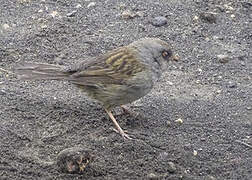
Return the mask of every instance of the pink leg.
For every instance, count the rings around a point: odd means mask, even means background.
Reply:
[[[126,139],[133,139],[129,137],[130,136],[125,133],[117,122],[110,110],[105,109],[105,111],[106,111],[110,118],[113,122],[115,126],[117,132],[121,135]]]

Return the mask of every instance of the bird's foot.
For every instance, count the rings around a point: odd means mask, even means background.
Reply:
[[[122,129],[120,130],[116,130],[118,129],[113,128],[113,132],[114,130],[115,132],[120,134],[124,139],[128,139],[131,140],[132,139],[127,133],[127,131],[123,131]]]

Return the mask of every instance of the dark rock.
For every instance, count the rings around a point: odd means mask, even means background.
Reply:
[[[79,173],[77,174],[82,174],[88,165],[93,161],[94,157],[95,156],[91,155],[89,151],[85,149],[77,147],[72,147],[74,148],[69,148],[65,149],[58,154],[56,161],[57,167],[61,172],[74,174]]]
[[[210,24],[215,23],[216,23],[217,20],[216,13],[208,12],[201,12],[199,17],[204,21],[208,23],[212,23]]]

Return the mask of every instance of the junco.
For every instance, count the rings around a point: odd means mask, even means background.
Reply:
[[[101,102],[105,110],[113,122],[117,130],[124,138],[131,139],[121,128],[112,114],[111,109],[117,106],[121,106],[125,104],[130,103],[144,96],[150,92],[154,84],[160,77],[163,71],[165,71],[170,60],[178,60],[173,54],[169,44],[159,39],[153,38],[143,38],[128,45],[113,50],[97,57],[92,58],[88,60],[85,60],[79,64],[67,67],[49,64],[33,63],[25,63],[21,64],[16,68],[16,72],[22,80],[35,80],[40,79],[63,80],[68,81],[76,85],[85,92],[86,92],[88,96]]]

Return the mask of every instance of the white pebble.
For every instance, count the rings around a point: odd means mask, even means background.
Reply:
[[[8,29],[11,27],[7,24],[3,24],[2,27],[7,30]]]
[[[77,4],[75,7],[76,9],[77,7],[77,9],[82,7],[81,4]]]
[[[174,121],[180,124],[184,123],[182,122],[184,121],[180,118]]]
[[[53,17],[54,17],[58,15],[58,12],[57,11],[53,11],[49,14]]]
[[[89,8],[95,6],[97,4],[94,2],[90,2],[87,6],[87,8]]]
[[[193,150],[193,155],[196,156],[197,156],[198,152],[195,150]]]

